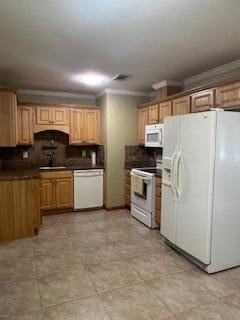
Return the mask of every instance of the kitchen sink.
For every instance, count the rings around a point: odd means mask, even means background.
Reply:
[[[48,166],[44,166],[39,168],[41,170],[51,170],[64,169],[67,167],[63,166],[56,166],[52,167]]]

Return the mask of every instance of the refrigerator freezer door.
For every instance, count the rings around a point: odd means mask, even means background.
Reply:
[[[226,112],[217,113],[217,137],[216,141],[215,174],[214,191],[213,214],[212,239],[211,262],[208,271],[210,272],[214,272],[240,265],[240,199],[240,145],[239,141],[240,133],[240,112]]]
[[[176,245],[183,250],[205,264],[210,264],[210,258],[211,233],[212,217],[213,190],[214,168],[215,145],[216,125],[216,112],[204,112],[202,113],[181,116],[179,156],[177,167],[176,180],[177,189],[180,196],[177,205],[177,222]]]
[[[174,160],[177,153],[178,142],[179,132],[179,116],[175,116],[173,117],[166,117],[164,125],[164,139],[165,143],[163,151],[163,173],[162,196],[161,221],[161,227],[160,231],[163,236],[167,239],[173,243],[175,243],[176,235],[176,207],[175,190],[173,190],[173,170]]]

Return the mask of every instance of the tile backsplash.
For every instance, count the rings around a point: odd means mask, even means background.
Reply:
[[[156,164],[156,159],[162,159],[162,148],[148,148],[143,146],[135,145],[129,145],[125,146],[125,167],[140,166],[155,166]]]
[[[97,162],[102,164],[104,161],[104,145],[96,146],[73,146],[69,145],[68,135],[64,133],[57,131],[44,131],[34,135],[34,146],[18,146],[14,148],[0,148],[0,166],[5,167],[37,167],[45,165],[48,163],[50,157],[48,155],[49,153],[54,152],[57,166],[76,166],[84,164],[91,164],[91,152],[95,151],[97,155]],[[23,151],[28,151],[28,159],[23,159]],[[85,151],[86,156],[82,156],[82,151]]]

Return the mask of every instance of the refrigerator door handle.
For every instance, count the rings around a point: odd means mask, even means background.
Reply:
[[[175,201],[177,200],[177,196],[175,184],[175,174],[176,176],[175,169],[175,159],[177,155],[177,150],[175,150],[172,157],[171,166],[171,180],[170,184],[174,200]]]
[[[179,168],[181,156],[181,151],[179,150],[176,157],[174,172],[175,174],[174,181],[174,185],[176,192],[176,196],[179,203],[181,199],[181,189],[179,173]]]

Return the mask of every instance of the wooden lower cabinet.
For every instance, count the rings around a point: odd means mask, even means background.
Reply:
[[[67,177],[65,178],[60,178],[56,179],[56,207],[59,208],[68,208],[73,207],[73,182],[72,178]]]
[[[40,222],[39,179],[28,179],[24,180],[8,180],[0,181],[0,240],[11,240],[15,239],[28,237],[32,236],[37,233],[40,226]]]
[[[126,168],[125,173],[125,205],[130,208],[131,204],[131,179],[130,170],[127,170]]]
[[[161,222],[161,194],[162,188],[161,186],[162,182],[162,178],[158,177],[156,177],[155,184],[155,220],[157,224],[160,224]]]
[[[73,179],[71,171],[57,171],[53,172],[41,172],[40,188],[41,192],[40,203],[41,210],[45,211],[62,209],[69,208],[73,208]]]
[[[55,204],[55,179],[49,178],[50,179],[42,178],[41,177],[40,186],[40,192],[41,190],[40,196],[41,194],[40,199],[41,209],[44,210],[50,209],[54,208]]]

